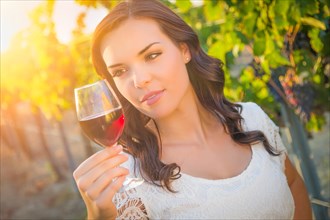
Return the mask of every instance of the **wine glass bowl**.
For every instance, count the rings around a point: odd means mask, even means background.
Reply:
[[[115,94],[111,89],[106,80],[101,80],[97,82],[75,89],[75,93],[76,107],[78,119],[81,127],[83,131],[91,140],[100,145],[104,147],[111,146],[116,143],[123,131],[124,127],[124,117],[123,113],[122,108],[118,99]]]
[[[75,96],[77,116],[81,127],[83,131],[88,137],[91,140],[104,147],[111,147],[118,141],[123,131],[125,123],[125,120],[122,107],[117,97],[106,80],[100,80],[94,83],[83,86],[74,90]],[[121,192],[134,188],[144,182],[143,178],[135,177],[127,177],[120,191]]]

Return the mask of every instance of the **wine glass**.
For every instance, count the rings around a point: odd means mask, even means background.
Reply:
[[[96,143],[104,147],[108,147],[113,145],[117,142],[123,131],[125,122],[122,107],[118,99],[108,83],[105,79],[74,89],[75,96],[77,116],[81,127],[83,131],[88,137],[90,139]],[[120,191],[121,192],[134,188],[143,183],[143,178],[137,178],[127,177]]]

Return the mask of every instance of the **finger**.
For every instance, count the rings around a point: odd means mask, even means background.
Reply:
[[[76,180],[78,178],[82,175],[90,170],[98,164],[105,160],[110,158],[118,154],[122,151],[123,147],[120,145],[115,145],[117,146],[108,147],[94,154],[79,165],[77,169],[74,171],[73,175]]]
[[[116,192],[118,192],[121,187],[122,187],[124,182],[126,178],[126,176],[120,176],[107,187],[106,188],[100,195],[96,201],[96,204],[100,209],[105,208],[110,204],[112,203],[112,200]]]
[[[115,168],[110,170],[109,170],[103,174],[100,178],[89,187],[86,193],[90,198],[94,200],[99,197],[99,196],[102,192],[107,187],[117,180],[117,178],[121,177],[122,176],[127,176],[129,172],[126,168],[118,167]]]
[[[86,173],[84,174],[76,180],[78,187],[84,191],[88,189],[90,185],[94,182],[99,178],[103,176],[106,172],[111,171],[115,167],[117,167],[124,162],[128,160],[128,157],[125,155],[118,155],[99,164]]]

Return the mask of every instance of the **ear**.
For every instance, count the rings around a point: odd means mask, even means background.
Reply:
[[[191,59],[191,55],[188,45],[185,43],[180,43],[179,46],[182,54],[182,58],[183,58],[185,64],[187,64]]]

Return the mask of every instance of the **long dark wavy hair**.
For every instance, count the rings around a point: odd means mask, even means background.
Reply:
[[[146,126],[149,121],[153,119],[141,113],[129,102],[121,95],[108,71],[104,61],[102,57],[100,47],[103,37],[110,32],[128,18],[146,18],[151,19],[157,22],[162,32],[168,36],[175,44],[184,43],[188,46],[191,54],[191,61],[186,64],[190,81],[201,105],[212,114],[216,116],[225,128],[225,130],[236,143],[247,145],[262,142],[266,150],[272,155],[280,155],[269,143],[264,134],[260,131],[243,131],[241,123],[243,119],[241,115],[242,106],[228,101],[224,96],[223,92],[225,80],[223,69],[223,63],[219,60],[208,56],[201,48],[198,37],[191,27],[184,22],[181,18],[166,6],[156,0],[127,0],[117,4],[105,18],[100,23],[95,30],[92,42],[92,60],[98,74],[103,78],[107,79],[117,94],[123,107],[126,122],[123,134],[119,140],[124,146],[126,151],[133,155],[137,159],[134,168],[139,170],[144,179],[168,190],[174,192],[171,186],[171,181],[180,178],[180,168],[176,163],[169,164],[165,164],[160,160],[160,156],[162,149],[162,144],[158,129],[156,134]]]

